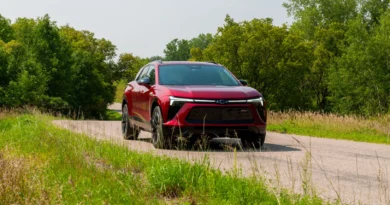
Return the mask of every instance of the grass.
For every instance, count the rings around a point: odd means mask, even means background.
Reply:
[[[269,122],[266,130],[277,132],[317,137],[349,140],[361,142],[365,142],[385,144],[390,144],[390,116],[386,116],[368,119],[366,119],[354,116],[340,116],[333,114],[326,114],[307,112],[299,112],[292,111],[284,113],[276,112],[270,112],[268,116]]]
[[[0,117],[0,204],[136,204],[323,204],[321,200],[315,197],[289,194],[286,190],[276,193],[266,186],[261,176],[253,176],[249,178],[245,178],[237,171],[225,173],[211,168],[207,159],[193,163],[184,162],[177,159],[156,156],[150,153],[141,153],[130,151],[124,146],[115,145],[106,141],[99,141],[80,134],[76,134],[56,127],[51,123],[52,117],[40,114],[16,114],[3,112]]]
[[[115,98],[115,102],[120,103],[122,102],[122,97],[125,89],[127,85],[127,82],[125,80],[121,80],[117,82],[115,82],[115,86],[117,87],[116,92]]]
[[[104,120],[113,121],[121,121],[122,119],[122,115],[116,111],[110,110],[106,110],[106,114],[104,118]]]

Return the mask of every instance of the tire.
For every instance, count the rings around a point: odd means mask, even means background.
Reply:
[[[131,120],[128,114],[128,109],[127,104],[124,104],[122,108],[122,135],[125,140],[137,140],[139,132],[136,128],[136,127],[132,125]]]
[[[261,148],[264,144],[266,138],[266,134],[256,134],[254,133],[250,136],[241,138],[242,143],[245,147],[250,148]]]
[[[176,146],[176,141],[175,141],[172,133],[168,128],[163,126],[163,118],[161,110],[159,106],[157,106],[153,109],[152,118],[152,143],[156,149],[164,149],[175,148]]]

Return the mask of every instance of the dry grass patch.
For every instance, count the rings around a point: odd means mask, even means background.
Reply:
[[[33,173],[30,171],[34,169],[31,165],[30,160],[22,157],[15,157],[7,155],[5,151],[0,151],[0,204],[50,204],[50,197],[45,190],[40,190],[36,185],[34,177],[32,177]]]
[[[333,114],[327,114],[311,112],[304,112],[291,111],[287,112],[269,112],[269,123],[268,130],[284,133],[307,135],[318,137],[353,140],[356,141],[390,144],[389,138],[390,132],[390,115],[367,118],[356,116],[344,116]]]

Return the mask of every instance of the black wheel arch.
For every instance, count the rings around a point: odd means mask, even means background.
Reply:
[[[127,105],[127,100],[125,95],[123,95],[122,100],[122,108],[126,103]]]
[[[151,100],[149,113],[150,115],[151,120],[152,118],[153,112],[155,107],[159,106],[159,102],[158,98],[154,98]],[[163,112],[161,109],[161,113],[163,114]]]

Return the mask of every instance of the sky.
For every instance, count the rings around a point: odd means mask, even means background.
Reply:
[[[60,26],[68,24],[78,30],[87,30],[93,32],[97,38],[104,38],[110,40],[117,48],[117,54],[126,52],[142,57],[149,57],[157,55],[164,56],[163,51],[167,43],[176,38],[183,39],[190,39],[197,36],[201,33],[216,33],[218,27],[223,26],[226,14],[228,14],[236,21],[252,20],[254,18],[273,18],[275,26],[285,23],[291,23],[292,19],[288,17],[285,9],[281,4],[288,0],[164,0],[70,0],[0,0],[0,14],[14,22],[19,17],[37,18],[47,14]]]

